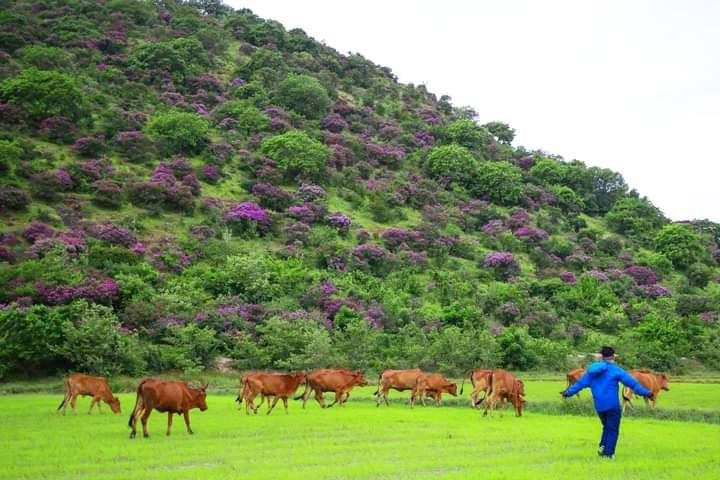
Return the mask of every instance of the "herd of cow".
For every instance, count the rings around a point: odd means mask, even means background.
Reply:
[[[319,369],[306,374],[302,372],[288,374],[259,372],[249,373],[243,376],[240,387],[241,391],[236,400],[241,404],[245,402],[246,414],[256,413],[267,398],[268,406],[267,415],[271,412],[281,398],[287,414],[289,400],[304,383],[304,391],[293,399],[303,401],[303,409],[312,393],[322,408],[329,408],[336,404],[344,405],[354,387],[368,385],[362,372],[343,369]],[[190,409],[207,410],[206,395],[207,385],[193,389],[186,382],[145,379],[137,387],[136,403],[127,422],[131,430],[130,438],[135,438],[138,418],[142,423],[144,437],[148,437],[147,422],[152,410],[168,414],[166,434],[170,436],[173,414],[183,415],[188,433],[192,434],[189,416]],[[424,405],[426,397],[430,396],[438,407],[442,404],[443,392],[457,397],[457,385],[451,382],[441,374],[424,372],[419,369],[385,370],[379,374],[377,389],[374,393],[378,408],[383,400],[389,407],[388,396],[390,390],[411,391],[410,406],[412,409],[418,400]],[[477,408],[484,403],[484,415],[507,402],[512,404],[518,417],[522,415],[525,392],[523,382],[504,369],[475,369],[469,372],[469,380],[473,388],[470,398],[470,407]],[[65,397],[58,408],[64,415],[69,404],[75,414],[77,396],[92,396],[89,414],[95,405],[101,413],[101,402],[106,402],[114,413],[120,413],[120,401],[111,391],[106,378],[79,374],[73,374],[65,378]],[[669,390],[667,377],[648,370],[629,370],[630,374],[654,394],[649,400],[654,408],[659,390]],[[577,369],[567,373],[567,386],[574,384],[585,374],[585,369]],[[626,387],[623,392],[623,411],[631,402],[634,392]],[[325,404],[323,393],[332,392],[336,395],[330,406]],[[462,396],[465,382],[464,378],[460,390]],[[256,405],[255,400],[259,395],[260,403]]]

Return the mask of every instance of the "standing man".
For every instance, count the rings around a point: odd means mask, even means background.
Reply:
[[[619,390],[618,381],[633,390],[639,395],[648,398],[652,397],[652,393],[644,387],[634,378],[623,369],[614,363],[615,353],[613,348],[605,346],[601,350],[602,360],[592,364],[580,379],[561,394],[565,398],[572,396],[584,388],[590,387],[593,395],[594,405],[602,423],[603,427],[598,453],[602,457],[613,458],[619,434],[619,429],[621,417],[621,409],[619,399]]]

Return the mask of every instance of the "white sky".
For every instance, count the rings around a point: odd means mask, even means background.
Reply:
[[[434,93],[451,95],[454,105],[471,105],[478,113],[481,124],[495,119],[509,123],[517,132],[514,144],[543,150],[621,172],[630,186],[646,196],[672,220],[707,218],[720,223],[720,155],[714,144],[720,133],[720,1],[682,0],[586,0],[405,1],[377,0],[351,1],[225,0],[235,8],[249,8],[257,15],[279,21],[289,30],[298,27],[342,53],[357,52],[379,65],[390,67],[402,82],[423,83]]]

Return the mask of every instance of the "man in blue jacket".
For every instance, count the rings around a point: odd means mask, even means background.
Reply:
[[[640,383],[623,369],[614,363],[614,349],[606,346],[601,349],[602,360],[594,363],[588,368],[586,373],[574,384],[562,393],[562,397],[569,397],[590,386],[592,392],[595,408],[603,425],[598,454],[604,457],[613,458],[619,434],[619,429],[621,417],[621,409],[619,399],[619,390],[618,381],[633,390],[639,395],[648,398],[652,397],[652,392],[643,387]]]

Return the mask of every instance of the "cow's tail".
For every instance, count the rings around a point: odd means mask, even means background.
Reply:
[[[307,392],[309,387],[309,380],[307,376],[305,378],[305,389],[302,394],[298,395],[299,396],[294,397],[294,400],[299,400],[303,398]]]
[[[131,429],[133,426],[133,420],[138,409],[142,407],[142,399],[141,401],[142,393],[142,388],[146,380],[144,380],[137,386],[136,402],[134,407],[131,412],[129,418],[128,425]]]
[[[378,380],[378,385],[376,390],[373,395],[375,396],[379,395],[380,389],[381,388],[382,376],[384,372],[383,370],[382,372],[380,372]]]
[[[64,378],[64,385],[65,389],[64,396],[62,401],[57,409],[59,411],[65,404],[68,399],[70,391],[70,387],[69,380],[66,376],[66,378]]]

